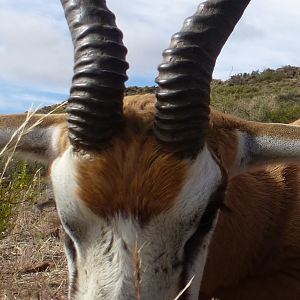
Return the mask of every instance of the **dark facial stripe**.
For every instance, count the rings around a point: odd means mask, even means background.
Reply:
[[[77,256],[76,251],[74,244],[74,243],[67,233],[65,233],[65,247],[69,257],[72,261],[74,269],[72,274],[70,274],[69,279],[70,280],[69,285],[69,290],[70,298],[72,299],[74,298],[77,291],[77,287],[78,287],[77,283],[78,279],[77,260]],[[71,271],[70,269],[69,272]]]
[[[223,181],[216,190],[211,196],[209,200],[208,204],[202,216],[197,229],[190,239],[186,242],[184,249],[183,270],[181,274],[180,285],[180,291],[184,288],[190,279],[188,278],[189,274],[188,272],[191,266],[195,261],[200,250],[203,245],[203,239],[211,229],[214,221],[216,217],[218,211],[222,206],[224,202],[225,197],[225,193],[227,185],[227,176],[223,176]],[[187,300],[189,297],[188,291],[180,298],[183,300]]]
[[[114,243],[114,235],[112,231],[111,234],[111,235],[109,243],[105,249],[103,253],[104,255],[108,255],[111,251]]]

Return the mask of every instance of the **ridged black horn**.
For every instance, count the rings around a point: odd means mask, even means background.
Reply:
[[[124,83],[127,79],[126,72],[128,68],[128,64],[125,60],[127,50],[124,46],[122,40],[123,36],[121,31],[117,27],[115,21],[115,17],[111,11],[107,8],[105,0],[61,0],[72,37],[75,52],[74,59],[75,63],[74,68],[74,73],[67,110],[68,114],[69,140],[75,149],[94,150],[101,149],[107,146],[112,137],[119,133],[123,125],[122,105],[125,88]]]
[[[191,17],[186,19],[180,32],[172,36],[170,47],[163,52],[163,63],[158,67],[159,75],[156,79],[159,88],[156,94],[157,99],[154,126],[154,133],[161,144],[166,150],[178,153],[184,157],[195,157],[203,147],[208,126],[209,118],[210,86],[212,75],[216,60],[222,48],[250,1],[251,0],[212,0],[200,4],[196,13]]]

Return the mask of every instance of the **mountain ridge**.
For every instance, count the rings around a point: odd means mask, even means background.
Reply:
[[[250,119],[255,121],[288,123],[300,118],[300,67],[290,66],[285,66],[277,69],[267,69],[263,71],[253,71],[250,73],[242,73],[234,75],[225,81],[216,79],[212,81],[211,90],[211,106],[223,112],[232,114],[246,119]],[[146,87],[131,86],[126,89],[126,95],[153,93],[157,90],[155,86],[144,86]],[[47,106],[37,110],[37,113],[48,113],[55,110],[55,113],[65,113],[66,105],[57,108],[60,104]]]

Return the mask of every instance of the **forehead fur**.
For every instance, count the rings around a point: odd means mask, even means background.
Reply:
[[[114,215],[118,213],[126,215],[130,214],[143,221],[147,221],[151,216],[159,214],[172,206],[184,183],[189,165],[188,161],[178,159],[174,154],[163,152],[160,148],[152,134],[153,104],[152,98],[145,95],[140,98],[138,97],[127,98],[124,107],[124,114],[126,121],[126,128],[120,137],[114,139],[110,148],[87,158],[81,158],[78,165],[78,190],[80,199],[95,213],[105,217]]]

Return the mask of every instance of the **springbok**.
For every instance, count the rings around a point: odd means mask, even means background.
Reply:
[[[104,0],[62,0],[75,50],[74,76],[66,115],[33,116],[28,123],[29,127],[37,123],[21,140],[17,149],[22,154],[48,163],[59,215],[66,234],[65,246],[69,270],[69,299],[163,299],[210,299],[214,297],[233,300],[300,299],[300,167],[296,164],[300,157],[300,127],[293,125],[269,124],[247,121],[209,109],[210,84],[216,59],[228,37],[243,13],[250,0],[210,0],[200,5],[194,15],[186,20],[180,32],[173,35],[170,48],[164,51],[157,81],[159,87],[156,95],[140,95],[123,98],[128,65],[125,60],[126,50],[122,42],[122,34],[116,26],[114,14],[109,11]],[[4,146],[27,116],[22,115],[2,115],[0,121],[0,141]]]

